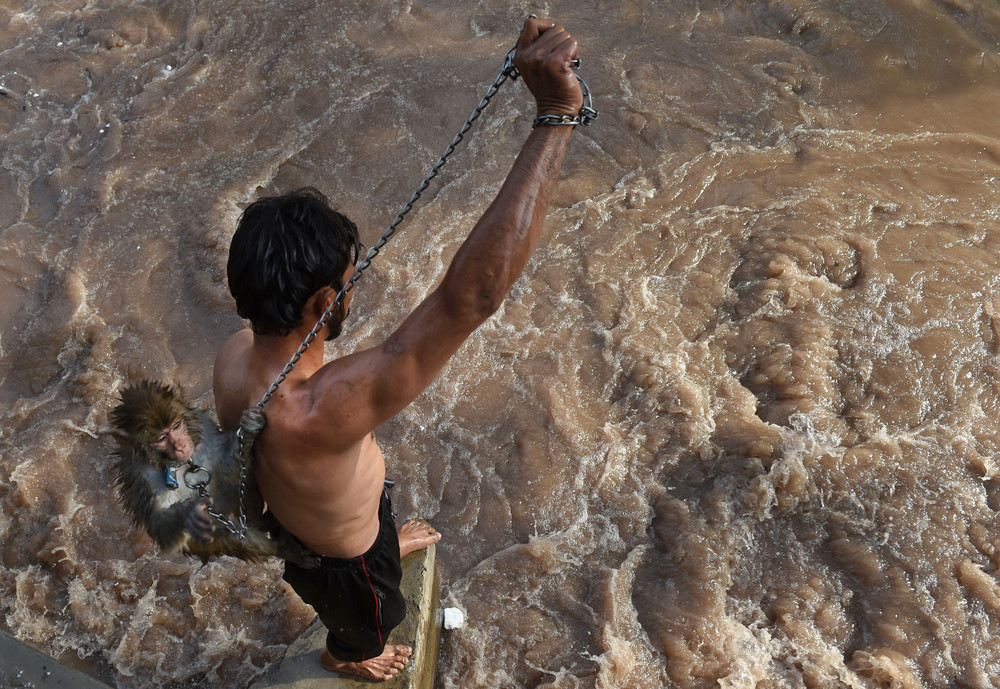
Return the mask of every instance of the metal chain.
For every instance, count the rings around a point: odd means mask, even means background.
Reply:
[[[252,445],[256,435],[249,439],[245,437],[245,428],[241,425],[235,433],[238,441],[240,464],[238,508],[239,531],[236,530],[228,519],[220,519],[221,523],[242,541],[245,537],[247,527],[244,503],[247,475],[250,464],[250,454],[252,450]]]
[[[389,240],[396,232],[397,228],[461,142],[466,134],[488,105],[503,83],[509,79],[516,80],[519,74],[513,63],[513,58],[516,52],[516,46],[508,51],[501,71],[447,148],[376,243],[368,252],[365,258],[339,292],[336,298],[327,309],[257,404],[257,408],[262,410],[324,327],[335,310]],[[577,117],[579,125],[588,126],[599,114],[593,107],[590,89],[584,80],[576,74],[584,96],[584,104]],[[579,60],[574,60],[574,69],[579,67]]]
[[[465,123],[444,152],[378,240],[367,253],[364,259],[341,289],[334,301],[321,317],[256,406],[262,410],[324,327],[336,308],[340,305],[347,294],[394,234],[403,220],[460,143],[473,124],[479,117],[503,84],[508,78],[516,79],[518,75],[512,61],[516,47],[508,51],[502,70]]]
[[[517,47],[516,45],[506,53],[502,69],[474,110],[426,176],[378,240],[371,248],[345,284],[257,404],[255,409],[262,411],[325,326],[346,295],[361,278],[365,271],[395,233],[398,227],[436,176],[503,84],[509,79],[516,80],[520,75],[513,62]],[[238,528],[232,521],[209,508],[209,513],[241,540],[246,536],[246,517],[244,511],[244,496],[250,449],[241,426],[236,432],[239,443],[241,459]],[[584,97],[584,104],[577,117],[578,125],[587,126],[599,115],[593,107],[590,89],[582,78],[576,75]],[[203,497],[207,496],[206,481],[198,486]],[[573,70],[578,69],[580,60],[573,60]]]
[[[259,428],[250,438],[246,438],[245,427],[241,425],[237,430],[235,434],[237,440],[240,463],[237,525],[224,514],[212,508],[210,504],[206,505],[206,512],[241,541],[245,539],[247,529],[245,505],[246,481],[250,463],[249,458],[253,440],[259,432]],[[187,463],[189,471],[184,474],[184,482],[187,487],[197,491],[201,498],[212,498],[211,494],[206,489],[211,480],[211,472],[204,467],[195,463],[192,458]],[[191,480],[191,477],[200,473],[204,474],[204,478]]]
[[[246,517],[243,502],[245,483],[245,470],[241,466],[238,526],[224,514],[212,508],[210,503],[206,504],[205,511],[230,532],[241,540],[244,540],[246,532]],[[204,467],[196,464],[191,460],[187,460],[188,470],[184,475],[184,482],[187,487],[197,491],[200,497],[209,499],[212,497],[206,487],[211,482],[211,473]],[[200,473],[204,473],[204,479],[198,479],[190,480],[189,477],[193,477]]]

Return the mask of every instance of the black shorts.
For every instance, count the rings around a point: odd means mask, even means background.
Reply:
[[[348,559],[322,557],[317,569],[305,569],[286,561],[283,577],[302,600],[313,607],[328,631],[326,646],[333,657],[344,662],[358,662],[382,655],[388,634],[405,618],[406,605],[400,590],[401,570],[398,535],[393,520],[388,492],[384,490],[379,512],[380,526],[376,541],[368,551],[360,556]]]

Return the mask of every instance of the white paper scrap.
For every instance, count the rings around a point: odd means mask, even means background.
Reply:
[[[462,628],[465,622],[465,616],[461,609],[452,607],[444,608],[444,628],[447,630]]]

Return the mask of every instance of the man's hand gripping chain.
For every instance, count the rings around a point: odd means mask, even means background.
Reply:
[[[599,113],[593,106],[590,89],[584,79],[576,73],[574,75],[580,85],[585,102],[576,116],[564,115],[543,115],[536,118],[533,122],[533,128],[543,125],[566,126],[588,126],[598,117]],[[516,80],[520,75],[513,62],[518,47],[516,46],[507,52],[501,75],[509,76],[512,80]],[[574,72],[579,69],[581,62],[577,57],[570,62]]]

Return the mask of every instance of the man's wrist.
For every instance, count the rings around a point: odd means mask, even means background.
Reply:
[[[550,126],[588,126],[598,117],[598,112],[591,107],[586,105],[581,107],[578,113],[574,115],[560,114],[539,114],[535,119],[533,123],[533,129],[543,125]]]
[[[583,123],[579,115],[564,115],[547,114],[537,116],[533,122],[532,128],[536,128],[540,126],[570,126],[574,127]]]

